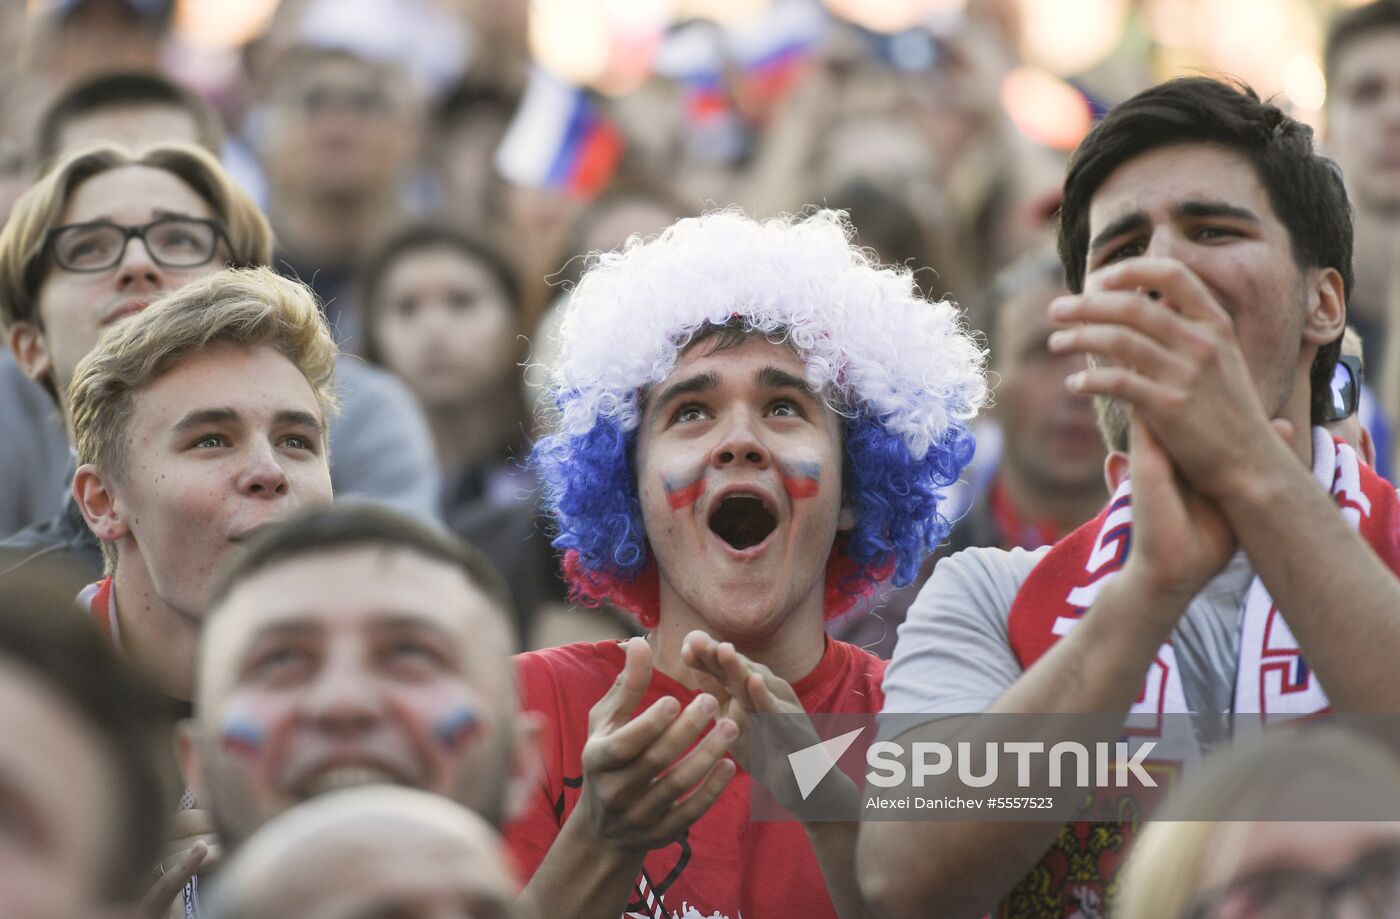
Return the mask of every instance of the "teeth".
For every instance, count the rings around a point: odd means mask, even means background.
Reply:
[[[343,766],[328,769],[313,776],[304,786],[307,798],[339,790],[377,784],[397,784],[396,778],[385,771],[371,767],[357,766]]]

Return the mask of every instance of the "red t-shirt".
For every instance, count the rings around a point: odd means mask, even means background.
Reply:
[[[815,855],[800,822],[751,822],[749,818],[749,775],[740,770],[714,804],[678,841],[649,853],[628,901],[627,913],[654,919],[727,919],[797,916],[814,919],[836,915]],[[623,667],[625,654],[619,641],[577,644],[527,653],[515,658],[523,708],[541,713],[548,723],[542,743],[544,773],[522,816],[507,829],[507,839],[527,878],[532,876],[578,801],[582,780],[581,753],[588,736],[588,710],[607,692]],[[879,713],[883,699],[881,683],[887,662],[850,644],[830,639],[816,668],[792,687],[807,712]],[[686,705],[697,693],[656,670],[638,711],[668,694]],[[652,901],[643,898],[649,887]]]

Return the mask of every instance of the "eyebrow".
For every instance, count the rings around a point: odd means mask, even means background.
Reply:
[[[1196,219],[1210,217],[1222,217],[1254,223],[1258,223],[1260,218],[1252,210],[1221,201],[1203,200],[1182,202],[1171,210],[1174,219]],[[1092,239],[1089,248],[1089,252],[1095,252],[1116,238],[1149,225],[1150,221],[1145,211],[1134,211],[1114,221]]]
[[[770,388],[786,388],[795,389],[807,394],[811,394],[811,389],[804,380],[789,372],[773,366],[767,366],[756,372],[756,380],[759,385]]]
[[[213,408],[193,410],[185,415],[172,429],[174,434],[178,435],[192,432],[205,426],[240,423],[241,419],[238,412],[230,407]],[[304,428],[320,434],[324,427],[317,416],[302,410],[284,409],[274,415],[274,424],[280,427],[292,426]]]
[[[664,389],[658,397],[650,404],[649,409],[653,411],[658,411],[679,396],[704,392],[718,388],[720,382],[718,375],[712,372],[704,372],[681,380]]]

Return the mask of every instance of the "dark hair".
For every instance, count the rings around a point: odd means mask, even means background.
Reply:
[[[456,568],[499,608],[504,626],[511,630],[513,602],[505,581],[493,563],[477,549],[444,530],[384,507],[362,502],[343,501],[331,506],[302,512],[258,534],[245,553],[220,578],[210,600],[209,610],[217,609],[240,583],[267,569],[305,556],[364,546],[403,549]]]
[[[379,290],[390,268],[401,258],[424,250],[449,249],[472,261],[481,263],[504,292],[509,305],[520,320],[520,283],[513,265],[496,248],[467,232],[446,223],[435,221],[422,221],[406,225],[391,233],[370,254],[359,273],[359,291],[364,317],[366,358],[382,365],[382,355],[375,330],[374,315],[380,309]]]
[[[1348,46],[1357,40],[1371,35],[1381,29],[1400,29],[1400,0],[1374,0],[1374,2],[1338,13],[1331,21],[1324,47],[1324,66],[1326,81],[1329,86],[1333,83],[1337,68]]]
[[[1267,193],[1272,208],[1289,233],[1293,258],[1300,267],[1334,268],[1341,276],[1346,296],[1353,287],[1351,210],[1338,166],[1314,150],[1312,130],[1263,100],[1248,86],[1205,77],[1187,77],[1169,81],[1142,92],[1111,110],[1081,143],[1072,156],[1065,182],[1059,222],[1059,253],[1069,291],[1082,292],[1089,239],[1089,208],[1096,190],[1121,164],[1148,151],[1184,143],[1217,144],[1248,157]],[[1321,424],[1341,343],[1341,337],[1319,348],[1310,372],[1312,424]]]
[[[475,119],[482,116],[494,116],[507,122],[512,118],[519,103],[519,96],[495,85],[463,80],[454,86],[433,109],[432,119],[435,129],[441,131]]]
[[[72,121],[100,112],[116,109],[143,107],[168,107],[181,109],[196,125],[199,144],[214,153],[218,152],[223,140],[223,131],[218,114],[205,102],[189,90],[158,73],[145,71],[120,71],[100,74],[78,82],[57,97],[42,114],[37,132],[36,163],[46,164],[59,153],[61,135]]]
[[[22,664],[32,679],[79,716],[102,749],[109,769],[116,832],[107,842],[107,858],[101,892],[114,902],[133,903],[146,891],[164,844],[165,817],[175,807],[170,785],[156,758],[156,751],[169,742],[162,732],[171,719],[164,703],[113,652],[76,605],[61,572],[27,567],[6,577],[0,587],[0,661]]]

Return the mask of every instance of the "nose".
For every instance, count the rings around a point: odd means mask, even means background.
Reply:
[[[255,497],[268,498],[286,496],[289,490],[289,481],[285,471],[268,445],[256,451],[248,460],[239,476],[238,489],[241,494]]]
[[[361,653],[359,647],[344,647],[331,651],[323,667],[303,698],[302,715],[309,722],[329,734],[342,737],[364,732],[379,722],[383,711],[383,701],[378,682],[360,665]]]
[[[758,469],[767,469],[771,461],[770,453],[747,419],[739,419],[726,429],[721,439],[712,452],[711,461],[716,468],[726,468],[747,466]]]
[[[123,290],[135,288],[139,289],[158,290],[165,286],[165,275],[163,270],[151,256],[144,240],[134,237],[127,240],[122,259],[118,266],[117,279],[118,286]]]
[[[1159,226],[1154,229],[1145,253],[1149,257],[1160,258],[1181,259],[1182,249],[1178,235],[1171,226]]]

